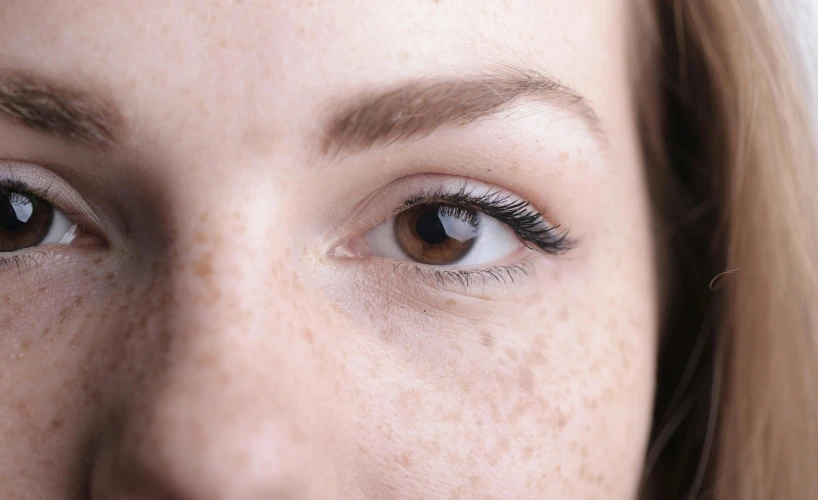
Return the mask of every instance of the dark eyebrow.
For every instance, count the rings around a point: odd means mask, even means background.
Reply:
[[[324,154],[332,155],[344,152],[359,152],[371,147],[426,136],[442,126],[462,126],[491,115],[507,110],[524,99],[542,100],[560,109],[565,109],[585,123],[593,134],[604,143],[606,138],[598,116],[587,100],[574,90],[554,79],[536,71],[518,68],[503,68],[496,72],[477,76],[448,79],[424,79],[405,83],[381,92],[366,92],[331,108],[321,142],[321,149]]]
[[[98,147],[107,146],[115,142],[122,131],[123,122],[115,107],[98,96],[79,91],[69,86],[53,82],[49,79],[18,71],[5,71],[0,68],[0,114],[20,122],[35,130]]]

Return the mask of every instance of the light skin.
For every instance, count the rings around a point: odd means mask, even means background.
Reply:
[[[5,499],[93,499],[635,498],[649,431],[657,334],[657,286],[647,189],[636,129],[626,40],[630,24],[627,0],[485,2],[433,1],[404,2],[223,0],[82,1],[14,0],[0,14],[0,106],[0,181],[24,181],[79,226],[74,239],[0,254],[0,486]],[[373,232],[421,194],[465,191],[529,202],[546,222],[566,230],[571,244],[551,253],[505,228],[486,240],[484,258],[459,266],[437,266],[381,253],[390,240]],[[43,92],[55,101],[32,100],[23,90]],[[77,107],[61,116],[56,103]]]

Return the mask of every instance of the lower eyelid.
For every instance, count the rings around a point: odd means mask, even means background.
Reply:
[[[7,271],[15,271],[19,273],[32,271],[54,260],[53,248],[45,247],[41,248],[36,247],[7,255],[0,254],[0,277]]]
[[[451,292],[463,293],[471,296],[477,292],[485,292],[489,288],[494,289],[499,288],[510,292],[512,287],[522,286],[526,280],[535,277],[535,269],[533,263],[526,260],[514,263],[482,269],[434,268],[428,268],[409,262],[392,262],[394,272],[404,274],[409,278],[429,286]]]
[[[18,273],[34,271],[42,266],[55,262],[63,257],[68,256],[70,252],[87,251],[96,248],[105,249],[106,243],[102,238],[86,229],[80,225],[76,225],[77,233],[74,239],[70,244],[60,243],[51,243],[19,250],[14,252],[0,253],[0,276],[10,270]]]
[[[547,257],[540,252],[521,246],[520,250],[493,264],[486,266],[431,266],[404,260],[375,256],[359,259],[343,259],[336,261],[341,268],[365,276],[379,284],[403,291],[418,286],[424,288],[473,296],[474,293],[498,289],[503,292],[512,292],[536,279],[535,269],[537,261]]]

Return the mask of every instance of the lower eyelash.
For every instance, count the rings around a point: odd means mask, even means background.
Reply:
[[[460,288],[465,292],[471,292],[474,286],[479,286],[483,291],[487,285],[495,285],[508,286],[516,284],[522,278],[534,275],[534,267],[525,261],[509,265],[485,269],[464,270],[458,269],[438,269],[419,265],[409,262],[392,262],[395,272],[403,272],[422,279],[432,281],[440,287],[454,286]]]
[[[0,256],[0,272],[10,269],[16,269],[19,275],[43,264],[48,261],[53,260],[53,252],[50,250],[31,250],[24,253],[8,256]]]

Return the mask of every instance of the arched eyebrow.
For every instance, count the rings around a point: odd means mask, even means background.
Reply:
[[[98,147],[110,146],[123,135],[124,122],[115,106],[101,98],[99,92],[85,92],[64,84],[54,82],[46,78],[19,71],[0,70],[0,114],[22,123],[32,129],[54,135],[66,139]]]
[[[329,105],[319,146],[325,155],[359,152],[374,146],[423,137],[442,127],[458,127],[504,111],[523,101],[543,101],[580,119],[603,145],[608,140],[596,112],[586,99],[573,89],[539,72],[515,68],[506,68],[498,72],[468,77],[419,79],[388,88],[364,92]],[[101,93],[83,90],[24,72],[0,70],[0,114],[20,122],[32,129],[95,147],[111,146],[123,138],[126,124],[116,106],[101,97]]]
[[[557,109],[564,110],[584,123],[595,138],[605,146],[607,137],[596,112],[587,100],[573,89],[548,76],[533,70],[506,67],[497,72],[456,78],[422,79],[398,85],[392,88],[361,93],[351,99],[347,98],[330,107],[321,139],[321,151],[326,155],[360,152],[371,147],[423,137],[442,127],[458,127],[506,111],[526,100],[544,102]]]

